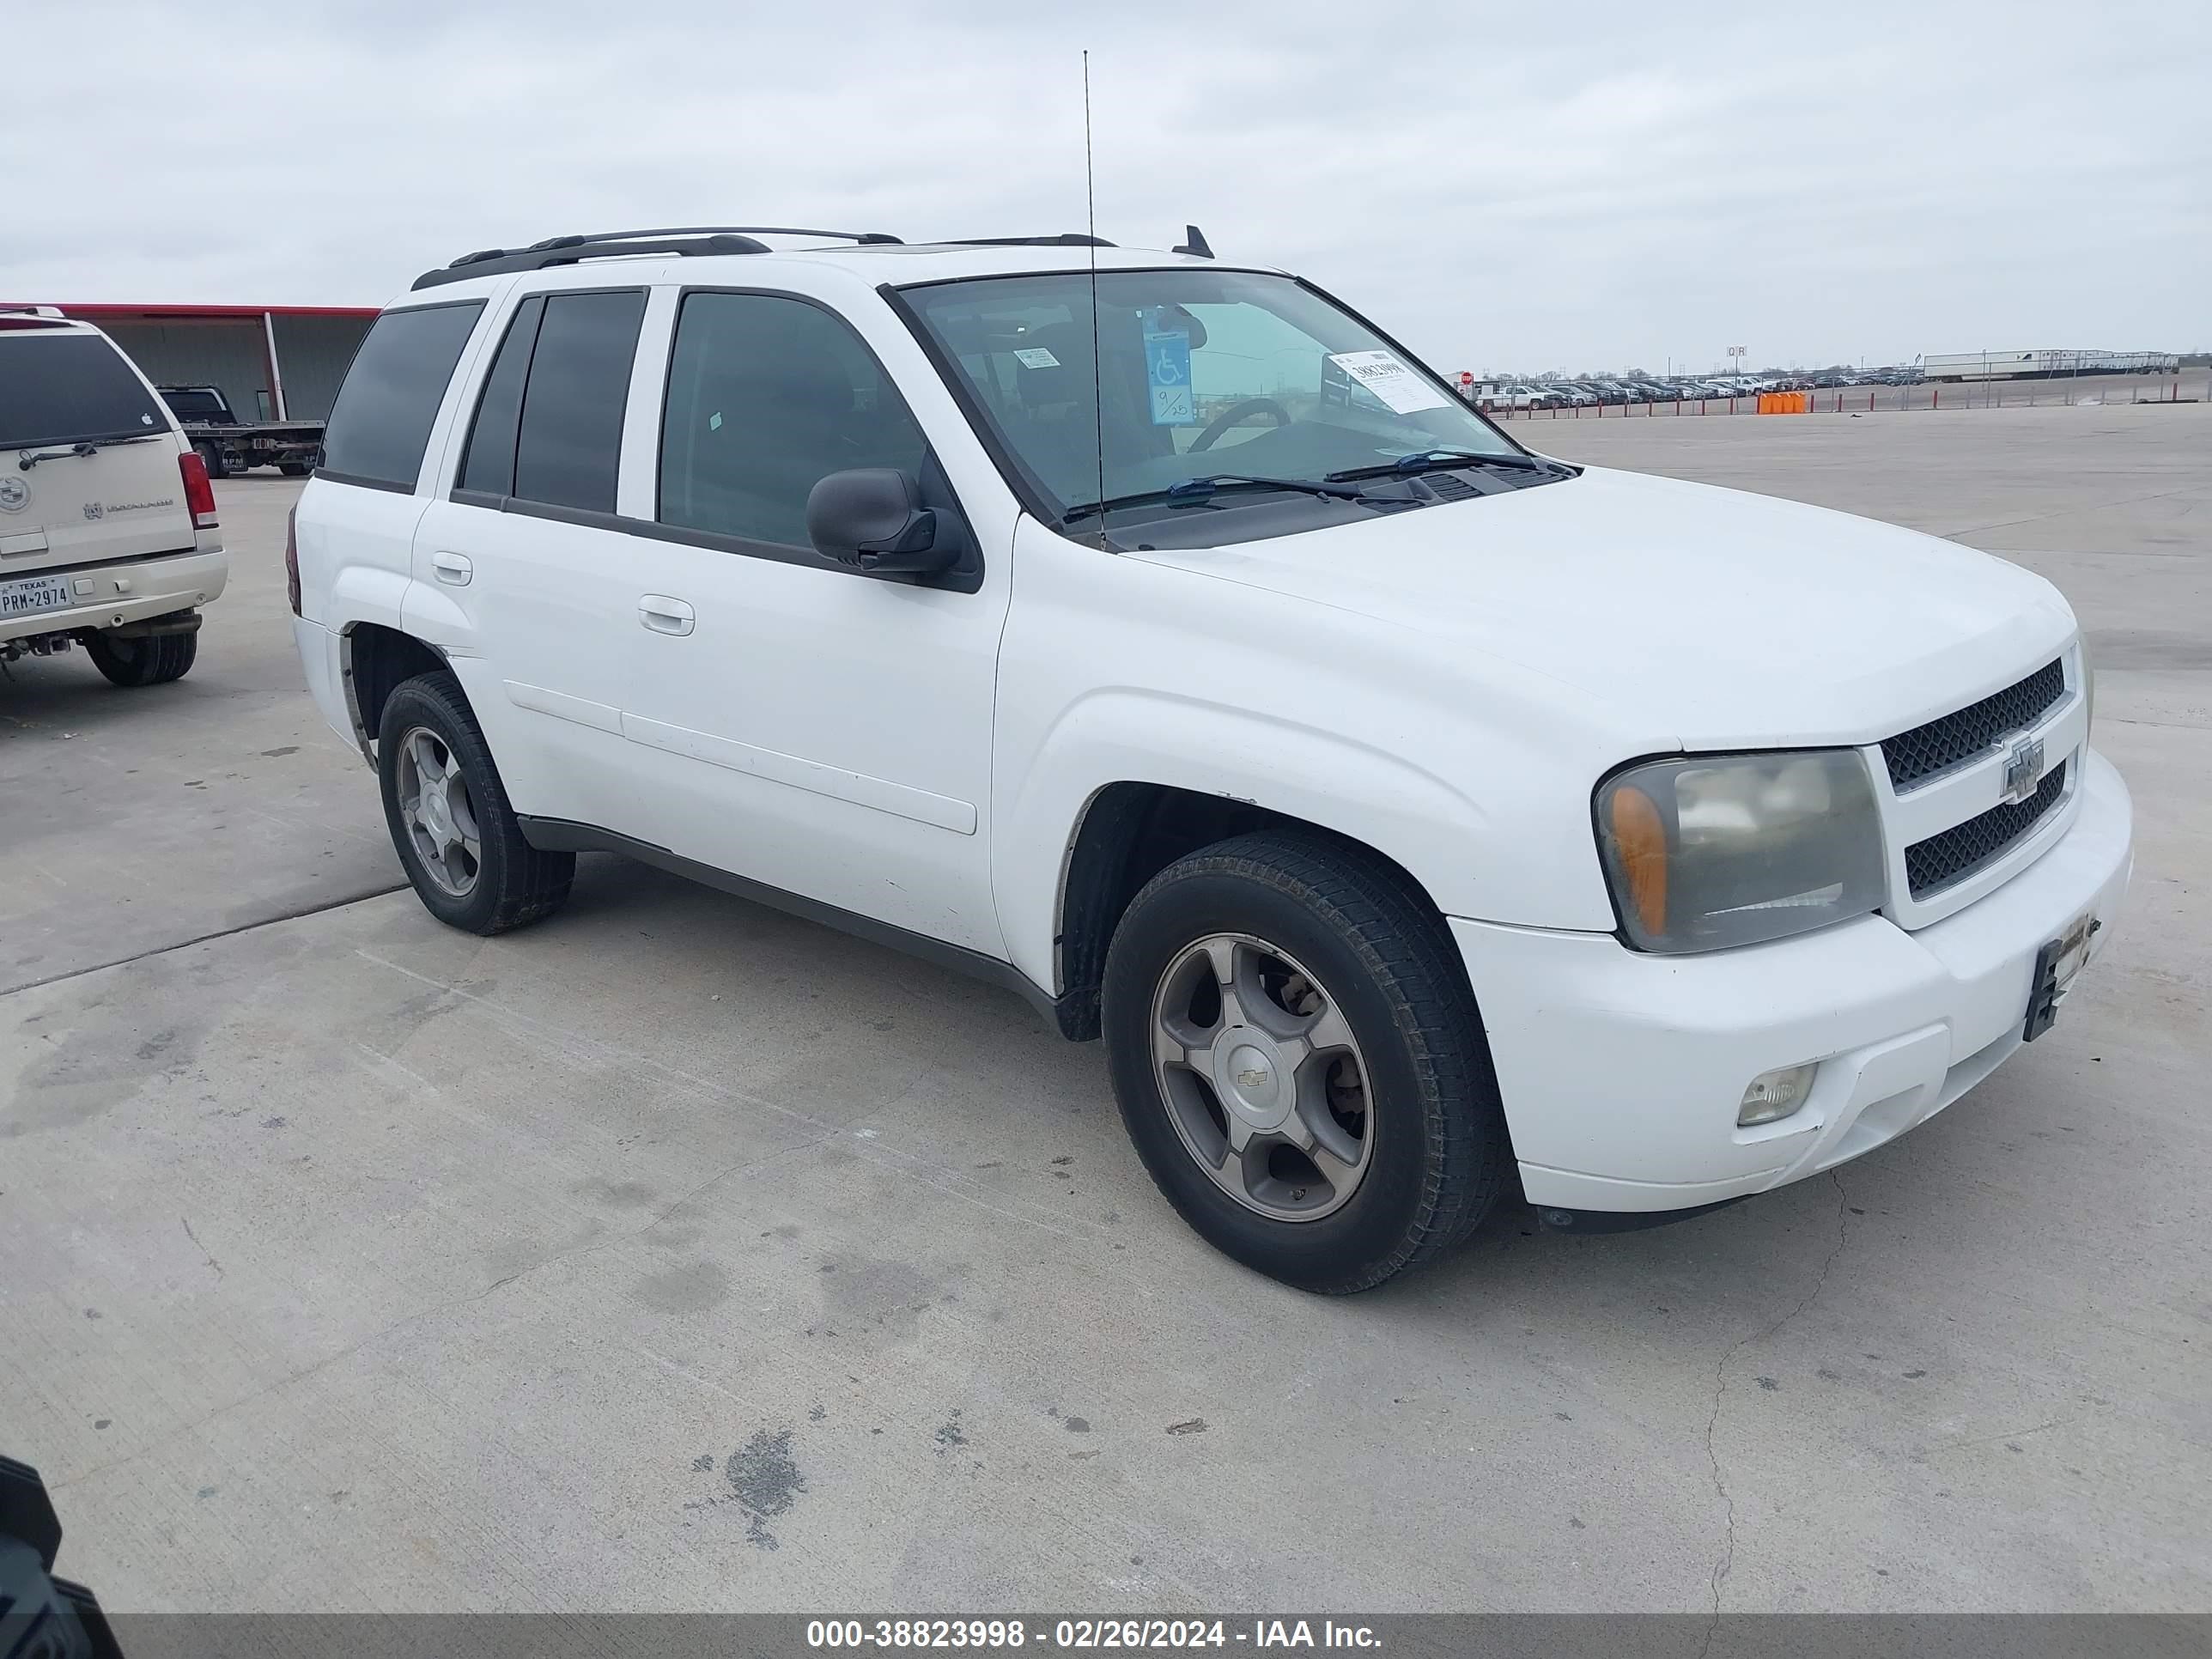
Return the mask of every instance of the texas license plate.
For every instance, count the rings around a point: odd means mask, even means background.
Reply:
[[[0,581],[0,617],[14,617],[64,608],[70,605],[71,597],[69,579],[59,576],[33,576]]]
[[[2086,912],[2057,937],[2043,945],[2036,960],[2023,1033],[2024,1041],[2033,1041],[2054,1024],[2059,1002],[2087,958],[2091,939],[2102,924]]]

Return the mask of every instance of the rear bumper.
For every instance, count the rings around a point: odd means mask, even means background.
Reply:
[[[312,698],[328,726],[351,747],[367,755],[354,719],[342,635],[319,624],[295,616],[291,624],[306,682]]]
[[[220,548],[76,569],[47,568],[15,573],[0,569],[0,576],[16,574],[67,577],[79,602],[68,609],[13,617],[0,622],[0,639],[15,639],[110,627],[203,605],[219,596],[227,584],[228,556]]]
[[[2021,1048],[2039,952],[2085,914],[2104,924],[2091,939],[2091,954],[2107,940],[2131,867],[2131,802],[2117,771],[2086,749],[2081,810],[2062,838],[2024,872],[1950,917],[1911,933],[1876,915],[1802,938],[1702,957],[1671,957],[1632,952],[1609,936],[1534,930],[1455,919],[1451,922],[1481,1008],[1525,1191],[1534,1205],[1565,1211],[1659,1212],[1712,1205],[1800,1180],[1856,1157],[1935,1115]],[[1734,1121],[1745,1085],[1762,1071],[1820,1060],[1809,1100],[1789,1119],[1746,1130]]]

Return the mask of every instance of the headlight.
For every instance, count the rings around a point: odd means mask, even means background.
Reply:
[[[1679,757],[1632,765],[1600,785],[1595,801],[1599,845],[1625,933],[1638,949],[1663,952],[1703,951],[1782,938],[1880,908],[1886,893],[1878,809],[1864,763],[1855,750],[1824,750]]]

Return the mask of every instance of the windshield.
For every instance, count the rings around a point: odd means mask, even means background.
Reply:
[[[1401,356],[1353,317],[1287,277],[1254,273],[1179,269],[1098,273],[1095,361],[1091,276],[1083,272],[955,282],[908,289],[902,295],[965,379],[984,416],[1057,523],[1066,524],[1124,498],[1157,494],[1191,479],[1224,473],[1303,481],[1389,465],[1400,458],[1443,451],[1517,457],[1523,453],[1422,367]],[[1209,504],[1218,508],[1258,498],[1222,495]]]
[[[30,447],[141,435],[168,429],[167,418],[156,400],[106,338],[92,333],[13,334],[0,349],[0,447]]]

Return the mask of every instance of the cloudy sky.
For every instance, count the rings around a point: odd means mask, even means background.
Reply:
[[[1164,247],[1195,220],[1223,257],[1291,266],[1334,290],[1449,371],[1717,365],[1740,342],[1755,363],[1909,361],[1916,352],[2033,346],[2197,349],[2212,339],[2212,7],[2199,0],[1878,3],[1302,3],[823,0],[803,7],[744,0],[405,0],[239,9],[83,0],[11,45],[52,65],[5,76],[0,106],[0,298],[377,304],[459,252],[575,230],[725,221],[882,228],[914,239],[1082,228],[1084,207],[1079,50],[1091,48],[1100,234]]]

